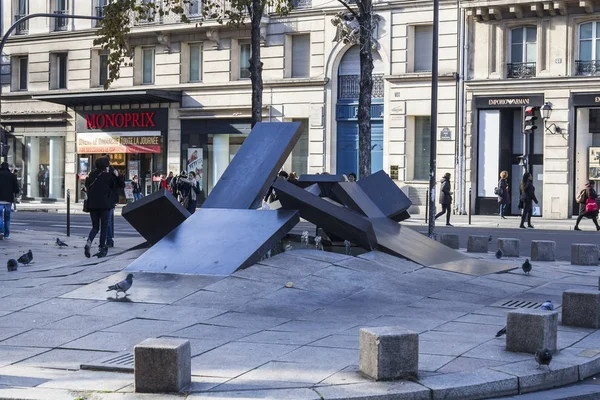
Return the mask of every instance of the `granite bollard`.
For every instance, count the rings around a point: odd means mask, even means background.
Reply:
[[[594,290],[571,289],[563,292],[562,303],[562,324],[580,327],[597,329],[600,328],[600,291]]]
[[[417,333],[401,327],[395,326],[390,327],[382,327],[364,328],[360,329],[360,372],[376,380],[388,380],[406,378],[412,377],[416,379],[418,371],[418,357],[419,339]]]
[[[593,266],[598,265],[599,251],[598,246],[594,244],[572,244],[571,249],[571,265],[580,265]]]
[[[134,360],[135,392],[152,393],[179,392],[191,383],[191,349],[189,340],[175,339],[164,339],[154,338],[145,340],[134,347]]]
[[[520,240],[513,238],[498,238],[498,249],[502,251],[504,257],[520,257]]]
[[[470,235],[468,239],[467,248],[467,252],[480,253],[487,253],[488,249],[489,237],[487,236]]]
[[[531,261],[555,261],[556,245],[555,241],[537,240],[533,240],[531,244]]]
[[[510,311],[507,316],[506,337],[506,350],[514,352],[522,352],[534,354],[537,350],[545,348],[556,352],[557,343],[558,311],[552,311],[525,309],[517,309],[519,310]]]
[[[445,245],[453,249],[459,249],[459,235],[457,234],[442,233],[441,235],[440,233],[440,243]]]

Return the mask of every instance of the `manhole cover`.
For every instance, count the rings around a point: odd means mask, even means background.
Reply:
[[[543,303],[528,301],[511,299],[513,300],[506,300],[499,304],[500,307],[511,308],[520,308],[535,309],[539,309]]]
[[[106,358],[94,361],[87,364],[81,364],[80,369],[92,370],[110,371],[117,372],[125,372],[134,373],[134,357],[133,353],[129,352],[124,352],[126,353],[113,354]]]

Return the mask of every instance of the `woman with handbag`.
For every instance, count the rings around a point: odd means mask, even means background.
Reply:
[[[498,195],[499,210],[499,214],[502,219],[506,219],[505,214],[504,216],[506,207],[510,202],[510,198],[509,187],[507,182],[508,176],[508,172],[503,170],[500,174],[500,179],[497,185],[496,192],[497,197]]]
[[[535,195],[535,188],[532,183],[533,177],[530,172],[526,172],[523,176],[522,181],[520,185],[520,195],[519,208],[522,208],[522,211],[520,228],[526,229],[527,228],[535,228],[531,223],[531,219],[533,208],[533,201],[537,206],[538,200]],[[525,222],[527,222],[527,227],[525,226]]]
[[[586,185],[584,189],[580,191],[577,197],[577,201],[579,204],[579,213],[574,230],[581,231],[578,225],[584,217],[592,219],[596,227],[597,231],[600,231],[600,226],[598,222],[598,217],[599,209],[598,205],[596,201],[597,193],[594,189],[594,181],[589,181]]]
[[[95,163],[96,169],[86,178],[85,183],[87,198],[84,202],[84,210],[90,213],[92,225],[84,251],[85,256],[90,258],[90,251],[93,241],[99,230],[100,230],[99,252],[93,255],[99,258],[106,257],[108,250],[106,244],[107,237],[108,223],[110,211],[113,207],[112,193],[117,184],[117,172],[113,169],[114,173],[109,171],[109,160],[105,157],[99,157]]]

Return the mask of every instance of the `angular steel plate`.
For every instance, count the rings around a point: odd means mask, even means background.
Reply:
[[[332,189],[337,198],[346,206],[370,218],[386,218],[386,216],[364,191],[360,186],[355,183],[349,182],[338,182]]]
[[[279,122],[275,123],[257,123],[203,204],[201,208],[243,209],[258,208],[263,197],[267,192],[278,172],[291,152],[301,135],[300,122]]]
[[[130,204],[124,207],[122,211],[122,215],[134,229],[135,229],[151,244],[157,243],[161,239],[187,219],[191,215],[175,198],[172,194],[165,189],[162,189],[154,193]]]
[[[212,275],[227,275],[241,268],[245,268],[259,261],[262,256],[288,233],[299,221],[298,212],[294,210],[263,211],[258,210],[207,209],[201,208],[183,223],[127,267],[126,271]]]
[[[373,250],[377,244],[371,223],[359,214],[347,208],[338,206],[314,195],[284,180],[277,180],[273,186],[276,192],[278,198],[284,209],[293,210],[299,210],[301,217],[309,221],[328,232],[330,232],[339,237],[359,245],[368,250]]]
[[[411,200],[407,197],[391,178],[382,170],[381,170],[365,178],[360,179],[357,183],[386,216],[398,222],[410,218],[410,216],[407,211],[412,204]]]

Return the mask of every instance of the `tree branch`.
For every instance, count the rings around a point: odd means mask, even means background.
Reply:
[[[338,2],[342,4],[343,6],[349,10],[349,11],[357,20],[358,22],[359,17],[358,13],[349,6],[346,2],[342,0],[338,0]]]

